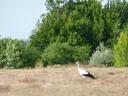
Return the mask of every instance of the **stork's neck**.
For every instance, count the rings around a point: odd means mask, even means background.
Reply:
[[[77,68],[79,68],[80,64],[77,64]]]

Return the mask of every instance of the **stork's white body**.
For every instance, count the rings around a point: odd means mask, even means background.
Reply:
[[[88,74],[88,72],[87,71],[80,68],[78,68],[78,70],[79,74],[83,77],[86,77],[82,74]]]

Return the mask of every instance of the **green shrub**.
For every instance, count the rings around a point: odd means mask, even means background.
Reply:
[[[47,64],[63,64],[68,63],[72,61],[72,52],[73,52],[71,47],[66,43],[55,42],[55,43],[50,44],[44,51],[42,55],[42,59],[44,66],[47,66]]]
[[[117,67],[128,67],[128,33],[124,32],[122,32],[121,31],[120,36],[118,40],[117,44],[114,45],[114,66]]]
[[[22,56],[22,60],[23,64],[19,66],[21,67],[19,68],[31,68],[35,67],[35,65],[39,56],[37,50],[31,47],[26,47],[23,52]]]
[[[7,39],[0,39],[0,68],[3,68],[5,64],[5,51],[6,47]]]
[[[24,62],[22,62],[20,57],[21,57],[23,49],[23,46],[21,41],[15,40],[11,40],[7,41],[7,42],[5,50],[4,48],[5,58],[3,58],[4,63],[4,67],[11,68],[19,68],[19,66]]]
[[[49,64],[64,64],[71,63],[77,60],[81,61],[81,62],[85,63],[89,57],[91,50],[89,45],[83,46],[82,47],[78,46],[71,46],[67,44],[69,43],[64,43],[57,42],[50,44],[44,51],[42,55],[42,59],[44,66],[47,66]]]
[[[37,60],[38,54],[38,52],[33,48],[27,46],[24,41],[20,40],[5,39],[1,39],[0,42],[0,68],[17,68],[34,67]]]
[[[73,53],[73,57],[74,61],[78,60],[83,63],[86,64],[88,63],[88,60],[90,56],[91,50],[91,46],[87,45],[81,47],[77,46],[74,48],[72,49],[74,49]]]
[[[101,44],[96,48],[96,50],[92,55],[90,58],[90,59],[89,63],[92,64],[104,64],[108,66],[110,66],[112,64],[113,58],[113,53],[111,49],[105,47],[103,43],[99,43]]]

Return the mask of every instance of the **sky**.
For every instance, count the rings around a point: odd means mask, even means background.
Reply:
[[[46,13],[46,11],[45,0],[0,0],[0,35],[2,38],[7,37],[11,38],[24,39],[28,39],[31,34],[32,34],[32,30],[36,27],[37,21],[41,18],[39,17],[43,14],[41,13]]]
[[[8,38],[8,37],[11,38],[16,39],[14,38],[21,39],[28,39],[31,34],[32,34],[32,30],[35,29],[37,23],[40,18],[40,17],[42,13],[46,13],[46,11],[45,0],[0,0],[0,37],[5,38],[5,37]],[[105,1],[107,0],[103,0]]]

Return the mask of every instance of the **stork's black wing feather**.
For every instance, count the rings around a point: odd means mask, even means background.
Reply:
[[[95,78],[92,74],[88,73],[89,74],[82,74],[82,75],[90,78],[95,79]]]

